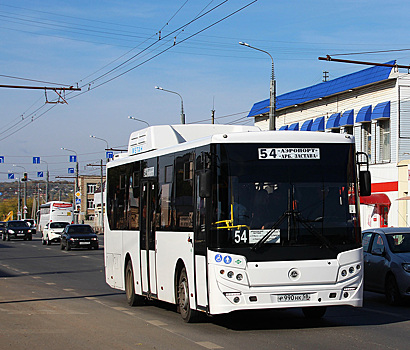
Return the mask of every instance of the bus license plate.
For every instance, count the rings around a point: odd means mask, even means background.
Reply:
[[[281,294],[277,295],[277,301],[280,302],[293,302],[310,301],[311,299],[311,295],[307,293],[302,293],[304,294]]]

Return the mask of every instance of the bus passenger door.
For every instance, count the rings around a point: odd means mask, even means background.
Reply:
[[[141,207],[141,226],[140,247],[142,286],[143,295],[145,295],[149,298],[157,296],[156,269],[156,262],[155,221],[157,205],[157,191],[158,184],[154,181],[144,181],[142,184]]]
[[[207,255],[206,234],[207,230],[206,221],[207,212],[206,205],[209,199],[199,197],[199,175],[197,172],[196,177],[196,185],[195,218],[196,222],[194,226],[195,228],[194,235],[195,273],[195,278],[196,298],[197,308],[207,312],[208,306],[207,267]]]

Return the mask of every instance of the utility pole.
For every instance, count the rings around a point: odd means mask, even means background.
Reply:
[[[18,205],[17,216],[17,220],[21,220],[21,182],[20,182],[21,180],[19,176],[18,183]]]
[[[100,223],[102,230],[103,233],[104,231],[104,195],[103,180],[104,176],[103,174],[104,164],[102,158],[100,161],[100,164],[87,164],[87,166],[94,167],[100,167],[101,171],[100,180],[101,200],[101,208]]]

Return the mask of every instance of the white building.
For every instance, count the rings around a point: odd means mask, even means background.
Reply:
[[[361,197],[362,228],[393,226],[409,226],[408,190],[409,186],[410,140],[410,73],[400,73],[396,67],[375,66],[339,78],[277,96],[276,109],[276,128],[285,132],[302,131],[331,132],[353,134],[356,140],[356,150],[365,153],[369,156],[372,179],[372,195],[368,197]],[[264,130],[268,129],[269,99],[254,103],[248,117],[255,117],[255,125]],[[391,61],[386,64],[395,65],[395,61]]]

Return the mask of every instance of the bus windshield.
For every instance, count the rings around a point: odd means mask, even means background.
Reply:
[[[347,144],[298,144],[290,145],[226,144],[216,145],[216,151],[214,174],[216,178],[212,202],[215,206],[212,211],[211,240],[213,246],[220,248],[247,248],[264,251],[281,247],[318,247],[331,250],[335,253],[359,247],[361,243],[358,215],[354,153],[354,145]]]

